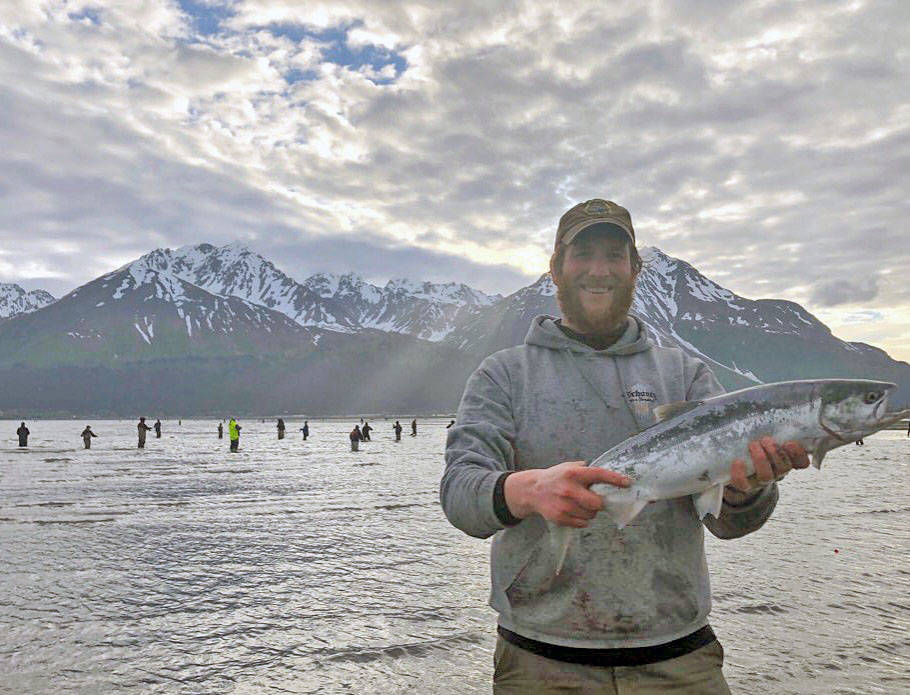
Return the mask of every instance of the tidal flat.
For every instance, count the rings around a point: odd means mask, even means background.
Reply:
[[[448,418],[419,419],[418,437],[411,437],[407,420],[401,442],[394,442],[391,420],[370,420],[374,439],[352,453],[346,435],[358,420],[309,420],[310,440],[302,441],[299,420],[287,418],[287,438],[277,440],[274,420],[242,419],[241,452],[232,455],[216,434],[217,420],[164,420],[162,437],[137,450],[135,420],[89,421],[97,435],[91,450],[81,448],[82,420],[28,421],[32,433],[27,450],[16,447],[16,422],[0,420],[0,693],[490,693],[496,615],[487,607],[489,542],[467,537],[447,524],[437,500]],[[821,470],[796,471],[782,484],[779,508],[761,531],[736,541],[707,540],[714,600],[711,622],[726,650],[726,676],[734,692],[785,695],[910,692],[910,496],[910,438],[893,429],[830,453]]]

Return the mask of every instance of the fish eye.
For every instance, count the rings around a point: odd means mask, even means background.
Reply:
[[[865,404],[871,404],[876,402],[882,396],[882,392],[867,392],[864,397],[863,400]]]

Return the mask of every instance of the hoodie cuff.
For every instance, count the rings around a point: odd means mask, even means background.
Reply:
[[[514,516],[508,508],[505,498],[504,486],[506,478],[515,471],[508,471],[500,475],[496,481],[493,492],[493,502],[494,512],[498,520],[505,526],[513,526],[519,523],[521,519]]]
[[[737,538],[752,532],[761,527],[770,517],[774,510],[779,497],[778,485],[773,483],[763,489],[755,498],[740,506],[733,506],[725,502],[716,528],[721,538]]]

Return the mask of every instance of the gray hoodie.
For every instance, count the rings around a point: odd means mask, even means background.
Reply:
[[[590,461],[611,447],[654,423],[653,407],[671,402],[706,398],[724,392],[706,365],[677,348],[655,346],[642,322],[631,315],[624,335],[606,350],[596,350],[565,336],[552,317],[536,316],[523,345],[498,352],[485,359],[467,382],[455,423],[448,431],[445,472],[441,484],[441,504],[450,522],[469,535],[484,538],[494,535],[491,554],[492,591],[490,601],[503,627],[531,639],[568,647],[609,648],[654,646],[682,637],[706,625],[710,606],[710,590],[704,550],[703,528],[690,497],[653,502],[626,528],[619,530],[604,512],[598,515],[572,544],[560,575],[555,574],[556,559],[544,519],[535,514],[507,528],[494,512],[494,487],[502,472],[547,467],[569,460]],[[704,525],[719,538],[737,538],[759,528],[774,510],[778,489],[772,484],[747,506],[732,508],[725,504],[719,519],[707,517]]]

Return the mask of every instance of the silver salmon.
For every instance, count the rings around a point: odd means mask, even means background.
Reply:
[[[588,465],[620,472],[634,481],[627,489],[598,483],[590,488],[603,497],[605,511],[621,529],[638,515],[649,502],[692,495],[700,519],[709,514],[718,517],[721,510],[724,488],[730,481],[730,467],[733,459],[744,459],[749,475],[755,474],[747,443],[769,435],[778,442],[797,441],[808,451],[813,465],[819,469],[828,451],[872,434],[910,415],[910,410],[887,412],[887,399],[896,384],[868,380],[823,379],[773,383],[747,388],[702,401],[688,401],[655,408],[657,423],[605,452]],[[556,550],[558,573],[561,568],[575,529],[550,523],[550,531]]]

